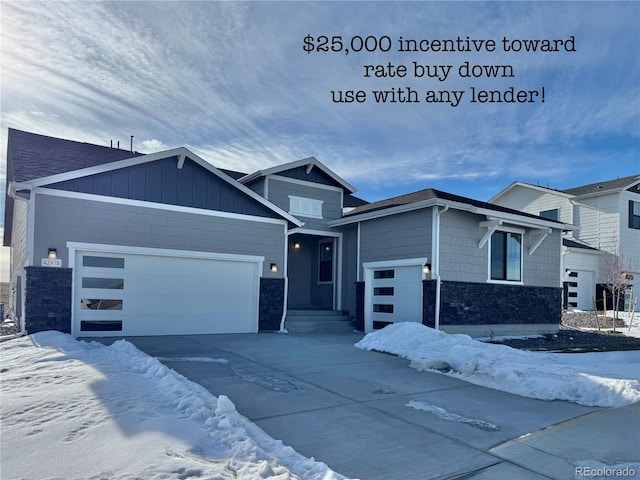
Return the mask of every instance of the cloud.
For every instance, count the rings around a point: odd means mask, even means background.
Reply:
[[[640,36],[636,20],[640,11],[639,3],[495,2],[320,3],[172,2],[66,2],[62,3],[4,2],[2,20],[2,136],[7,126],[104,145],[113,139],[127,145],[132,134],[138,150],[149,152],[184,145],[218,166],[245,172],[313,155],[362,189],[443,185],[472,190],[478,182],[493,183],[495,190],[514,180],[553,179],[586,169],[594,172],[601,159],[617,154],[629,163],[638,158],[637,141],[640,130],[638,63]],[[396,47],[398,37],[421,39],[471,38],[500,40],[504,35],[511,39],[575,37],[577,52],[540,54],[401,52],[305,53],[302,48],[304,36],[341,35],[346,45],[352,37],[389,37]],[[470,87],[546,89],[544,105],[466,104],[453,108],[447,105],[387,104],[338,105],[331,101],[330,90],[371,90],[410,86],[422,94],[428,89],[466,89]],[[516,72],[516,79],[450,79],[445,82],[423,78],[363,78],[363,64],[421,64],[457,66],[467,60],[481,64],[510,64]]]

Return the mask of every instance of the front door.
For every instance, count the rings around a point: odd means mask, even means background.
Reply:
[[[289,237],[288,276],[289,281],[288,298],[288,309],[333,309],[336,273],[336,247],[337,239],[330,237],[323,237],[314,235],[294,234]]]

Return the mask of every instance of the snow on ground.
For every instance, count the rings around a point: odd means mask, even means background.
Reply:
[[[343,479],[324,464],[302,456],[268,435],[236,411],[232,402],[224,396],[215,397],[203,388],[162,365],[158,360],[143,353],[124,340],[117,341],[110,346],[77,341],[60,332],[43,332],[1,343],[1,428],[0,477],[4,479],[103,479],[166,479],[264,479]]]
[[[475,384],[527,397],[545,400],[564,400],[584,405],[609,407],[626,405],[640,400],[640,351],[568,354],[522,351],[507,346],[482,343],[462,334],[451,335],[413,322],[393,324],[365,336],[355,347],[391,353],[411,360],[410,366],[419,370],[435,370]]]

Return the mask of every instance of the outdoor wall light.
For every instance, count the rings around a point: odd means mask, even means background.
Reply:
[[[295,242],[293,245],[294,249],[298,250],[298,248],[299,250],[301,246],[299,242]]]
[[[429,263],[425,263],[422,270],[424,274],[430,274],[431,270],[431,264]]]
[[[48,258],[54,260],[52,259],[57,259],[57,249],[53,248],[49,248],[48,251]]]
[[[277,267],[276,263],[271,263],[270,266],[270,271],[275,273],[276,272],[278,271],[278,267]]]
[[[572,271],[570,269],[566,269],[565,273],[567,276],[571,275]]]

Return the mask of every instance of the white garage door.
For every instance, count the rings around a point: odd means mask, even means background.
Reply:
[[[365,263],[365,282],[367,290],[365,294],[365,330],[369,331],[385,327],[388,323],[405,322],[422,322],[422,284],[424,259],[414,259],[399,263],[379,262]]]
[[[258,332],[259,279],[262,268],[262,257],[186,252],[157,251],[149,249],[135,249],[137,253],[119,253],[103,248],[99,250],[75,250],[74,281],[74,309],[73,331],[76,336],[106,336],[241,333]]]

